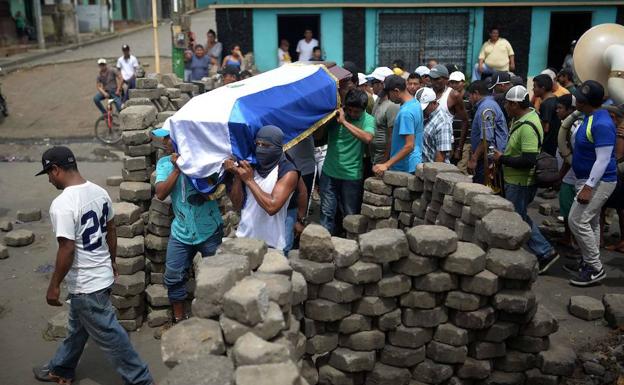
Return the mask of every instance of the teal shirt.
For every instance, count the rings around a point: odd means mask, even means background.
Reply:
[[[217,202],[205,200],[186,177],[182,173],[178,178],[175,185],[170,194],[171,198],[174,215],[174,219],[171,228],[171,236],[184,244],[195,245],[202,243],[215,233],[222,224],[222,220]],[[170,156],[166,156],[159,159],[156,169],[156,184],[160,182],[166,181],[170,174],[174,171],[174,167],[170,160]]]

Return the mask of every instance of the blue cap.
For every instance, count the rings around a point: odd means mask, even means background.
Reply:
[[[166,137],[170,135],[170,130],[166,128],[157,128],[159,129],[154,129],[151,133],[153,136],[162,138]]]

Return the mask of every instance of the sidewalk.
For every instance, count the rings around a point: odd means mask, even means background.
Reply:
[[[90,33],[84,34],[80,34],[80,42],[61,46],[56,46],[42,50],[37,48],[33,49],[7,57],[0,57],[0,66],[5,74],[9,73],[20,68],[22,64],[34,61],[47,56],[69,51],[110,40],[131,34],[151,28],[151,23],[132,27],[111,33],[99,34],[94,34]],[[159,25],[163,22],[161,21]]]

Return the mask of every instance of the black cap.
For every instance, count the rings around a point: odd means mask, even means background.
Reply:
[[[220,74],[225,75],[234,75],[238,77],[239,75],[239,68],[233,65],[227,65],[226,67],[219,71]]]
[[[64,146],[55,146],[45,151],[42,156],[42,164],[43,168],[36,176],[42,175],[48,172],[54,165],[59,166],[75,165],[76,163],[75,157],[71,150]]]
[[[501,84],[510,83],[511,81],[511,77],[509,73],[505,71],[499,71],[501,72],[496,72],[491,78],[489,89],[493,89],[496,85]]]
[[[122,50],[128,50],[130,49],[129,45],[125,44],[123,45],[122,46]]]
[[[574,95],[577,101],[583,103],[589,104],[592,106],[596,107],[601,105],[603,101],[604,95],[604,87],[598,82],[594,80],[589,80],[582,83],[580,87],[576,88]]]
[[[385,78],[384,83],[384,90],[387,92],[395,89],[404,90],[406,87],[406,81],[401,76],[395,75],[390,75]]]

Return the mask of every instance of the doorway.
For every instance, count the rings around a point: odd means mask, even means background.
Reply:
[[[297,60],[298,56],[296,52],[296,47],[299,40],[303,39],[304,30],[310,29],[313,34],[313,38],[321,42],[320,29],[320,14],[310,14],[308,15],[278,15],[278,40],[275,45],[277,51],[281,39],[285,39],[289,41],[290,45],[289,49],[289,53],[294,62]]]
[[[592,12],[552,12],[551,16],[549,42],[548,49],[548,66],[558,69],[561,69],[565,57],[569,52],[571,42],[580,38],[583,33],[591,27]]]

